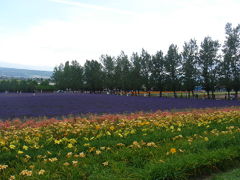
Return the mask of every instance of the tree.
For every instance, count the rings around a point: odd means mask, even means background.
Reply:
[[[109,90],[113,90],[116,84],[115,79],[115,72],[116,62],[114,58],[115,57],[113,57],[106,55],[102,55],[100,59],[103,65],[104,79],[104,87],[108,89]]]
[[[209,93],[211,90],[212,94],[212,98],[214,99],[215,97],[214,93],[218,81],[217,78],[217,68],[219,64],[218,50],[219,50],[220,45],[218,41],[217,40],[215,41],[210,37],[205,37],[202,43],[201,42],[200,56],[199,61],[199,65],[201,68],[201,75],[203,83],[203,86],[207,93],[208,98],[210,99],[210,95]]]
[[[130,85],[131,83],[129,78],[130,76],[131,65],[128,59],[128,56],[122,51],[120,55],[118,56],[116,60],[115,75],[116,87],[117,89],[126,91],[130,89]]]
[[[191,39],[188,43],[186,42],[184,43],[182,55],[182,68],[183,78],[184,88],[188,91],[188,95],[190,98],[190,92],[192,92],[193,97],[194,95],[194,91],[196,84],[197,86],[198,74],[197,64],[198,62],[198,47],[196,41],[196,40]]]
[[[92,61],[87,60],[84,65],[84,72],[85,86],[86,90],[89,90],[94,92],[95,94],[95,91],[101,91],[103,88],[103,75],[102,66],[99,62],[95,60],[90,60]]]
[[[141,69],[141,61],[140,57],[137,53],[133,53],[131,57],[131,67],[130,76],[129,78],[131,82],[130,84],[131,89],[135,91],[135,94],[137,90],[139,94],[139,91],[142,87]]]
[[[142,49],[142,52],[140,58],[141,68],[140,72],[142,83],[144,87],[147,90],[145,91],[149,91],[151,89],[150,78],[150,68],[151,60],[151,56],[146,50]]]
[[[83,67],[76,61],[72,61],[70,64],[69,61],[66,61],[64,65],[62,64],[61,64],[57,67],[54,68],[54,73],[53,71],[52,79],[55,81],[57,88],[64,90],[66,89],[79,90],[83,89]]]
[[[162,92],[164,88],[165,78],[166,75],[165,70],[165,60],[162,51],[158,51],[153,57],[152,55],[152,60],[150,64],[150,81],[154,89],[158,90],[160,91],[159,96],[162,97]]]
[[[236,98],[238,97],[238,92],[240,89],[240,23],[237,27],[233,28],[231,23],[227,23],[225,28],[226,34],[226,39],[223,46],[224,60],[222,64],[222,67],[223,81],[227,91],[228,91],[228,96],[230,96],[230,93],[231,89],[234,89]]]
[[[69,81],[69,88],[71,88],[73,90],[79,90],[83,89],[83,75],[84,71],[82,66],[75,60],[76,61],[72,61],[70,66],[69,69],[69,75],[67,80]]]
[[[180,75],[181,61],[181,56],[179,55],[177,46],[173,44],[171,44],[169,48],[166,56],[165,65],[167,75],[167,79],[169,86],[170,89],[173,90],[174,94],[174,97],[177,97],[176,91],[179,84]]]
[[[56,87],[59,89],[63,90],[67,87],[66,86],[64,83],[64,65],[61,63],[59,66],[55,67],[52,75],[52,78],[56,84]]]
[[[231,55],[227,52],[225,48],[223,50],[224,54],[225,52],[223,59],[224,60],[220,62],[219,67],[219,81],[220,85],[224,86],[226,90],[228,95],[228,99],[230,99],[230,93],[233,87],[232,84],[233,86],[233,76],[231,66]]]

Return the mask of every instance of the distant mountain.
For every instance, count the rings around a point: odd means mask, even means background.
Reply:
[[[53,67],[47,66],[38,66],[30,65],[20,64],[12,63],[1,61],[0,62],[0,67],[12,68],[21,69],[36,70],[46,71],[50,71],[53,70]]]
[[[50,71],[34,70],[22,69],[10,68],[0,67],[0,77],[18,78],[50,78],[52,74],[52,72]]]

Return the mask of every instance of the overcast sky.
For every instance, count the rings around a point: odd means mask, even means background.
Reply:
[[[83,65],[86,59],[90,60],[94,59],[98,60],[101,54],[108,54],[114,56],[119,55],[122,49],[128,56],[133,52],[140,52],[142,47],[152,54],[159,50],[166,52],[171,43],[177,44],[181,51],[183,43],[191,38],[195,38],[200,43],[205,36],[210,36],[214,39],[218,39],[222,44],[225,37],[225,24],[230,21],[235,26],[240,23],[240,0],[0,0],[0,62],[4,62],[16,64],[23,64],[47,69],[51,69],[55,66],[67,60],[77,60]]]

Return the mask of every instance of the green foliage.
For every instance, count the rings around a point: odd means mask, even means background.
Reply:
[[[199,80],[199,73],[197,68],[198,66],[198,47],[196,41],[191,39],[188,43],[186,42],[184,43],[182,55],[182,64],[183,82],[184,86],[187,91],[189,91],[189,92],[194,90]]]
[[[116,89],[123,90],[130,90],[131,82],[129,78],[131,71],[131,65],[128,59],[128,56],[122,51],[120,55],[118,56],[116,60],[115,75]]]
[[[102,55],[101,57],[101,61],[103,65],[104,81],[104,86],[106,89],[113,90],[116,86],[116,82],[115,80],[116,74],[115,70],[116,66],[116,62],[114,58],[110,56],[106,55]]]
[[[4,91],[13,92],[27,92],[44,91],[51,92],[56,88],[53,86],[48,84],[51,82],[48,80],[31,80],[33,79],[21,80],[13,79],[11,80],[6,80],[0,81],[0,92],[6,92]]]
[[[68,89],[75,90],[83,89],[83,67],[76,61],[72,61],[70,64],[68,60],[66,63],[65,61],[65,65],[61,64],[59,66],[54,68],[54,72],[53,73],[52,78],[55,82],[58,89],[64,90]]]
[[[151,60],[151,56],[146,50],[142,49],[142,52],[140,58],[140,62],[141,66],[140,75],[142,81],[142,85],[146,91],[150,90],[151,86],[150,81],[150,76],[151,70],[150,72]]]
[[[157,55],[152,56],[152,60],[150,66],[150,73],[151,71],[150,80],[151,84],[155,90],[159,90],[160,92],[160,97],[162,96],[162,92],[164,89],[166,81],[165,66],[166,63],[164,58],[163,53],[162,51],[159,51],[155,54]]]
[[[210,98],[209,91],[212,91],[212,96],[214,96],[214,94],[213,94],[215,90],[217,82],[217,68],[219,64],[219,60],[218,53],[220,45],[218,41],[215,41],[210,38],[212,37],[205,37],[203,43],[202,41],[201,46],[199,60],[199,64],[201,68],[201,76],[203,80],[203,86],[206,91],[207,91],[208,97],[209,98]]]
[[[190,39],[190,41],[184,43],[183,50],[180,54],[176,45],[171,44],[166,55],[161,50],[152,55],[143,49],[140,54],[134,52],[130,58],[122,51],[119,56],[115,57],[107,55],[102,55],[99,62],[94,60],[86,62],[83,68],[75,61],[65,63],[55,67],[54,72],[52,77],[56,83],[56,88],[64,90],[66,89],[96,91],[107,90],[111,92],[122,91],[138,91],[142,90],[149,91],[153,90],[160,91],[160,97],[163,90],[173,91],[176,98],[176,91],[188,91],[190,96],[190,91],[194,97],[194,89],[199,86],[206,90],[210,99],[210,91],[212,94],[211,98],[215,98],[215,91],[225,88],[230,99],[230,91],[234,90],[237,96],[240,86],[240,25],[234,28],[229,22],[226,26],[226,39],[223,48],[223,57],[219,53],[220,45],[218,41],[214,40],[210,37],[205,37],[199,49],[196,40]]]
[[[226,39],[224,43],[223,50],[224,56],[221,68],[222,82],[222,83],[226,88],[228,92],[232,89],[236,92],[236,96],[240,88],[240,39],[240,23],[237,27],[233,28],[231,23],[227,23],[225,28],[226,34]]]
[[[178,88],[179,84],[180,74],[180,70],[181,56],[179,55],[177,46],[173,44],[171,44],[169,48],[166,56],[165,65],[167,77],[168,86],[173,92],[174,90],[174,94],[175,98],[177,96],[176,93],[175,93]]]
[[[98,62],[94,60],[88,61],[88,59],[84,65],[84,86],[86,90],[95,91],[104,89],[103,88],[103,79],[104,75],[102,69],[102,65]]]

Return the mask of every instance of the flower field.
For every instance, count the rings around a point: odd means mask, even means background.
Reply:
[[[19,120],[0,122],[0,179],[52,179],[146,179],[173,179],[178,180],[191,178],[209,174],[216,171],[233,167],[239,165],[240,155],[240,108],[226,108],[224,109],[217,109],[194,110],[187,112],[176,112],[134,113],[126,115],[122,114],[108,115],[94,115],[86,117],[77,117],[69,118],[59,121],[53,118],[47,119],[32,119],[23,122]]]
[[[158,110],[172,110],[176,109],[197,108],[223,107],[236,106],[240,106],[240,101],[234,100],[231,101],[227,100],[213,100],[174,98],[164,98],[154,97],[150,98],[146,97],[122,96],[99,94],[64,93],[59,94],[55,93],[38,93],[34,94],[30,93],[26,93],[18,94],[11,93],[7,94],[0,94],[0,119],[6,120],[7,119],[17,118],[32,117],[40,117],[44,116],[51,117],[58,117],[65,116],[70,114],[75,115],[92,113],[90,114],[101,114],[105,113],[109,114],[126,113],[130,113],[142,111],[147,112],[154,112]]]

